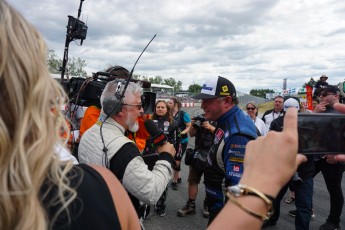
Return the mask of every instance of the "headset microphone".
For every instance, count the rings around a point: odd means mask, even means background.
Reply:
[[[103,145],[104,159],[104,163],[107,168],[108,168],[110,167],[109,163],[107,146],[105,144],[103,136],[102,129],[103,125],[109,117],[113,116],[118,113],[122,110],[122,105],[123,101],[122,100],[130,80],[131,80],[134,70],[135,67],[140,58],[150,44],[156,36],[155,34],[152,39],[150,41],[145,47],[137,59],[132,69],[123,89],[122,94],[120,94],[120,90],[122,85],[122,81],[118,81],[117,86],[115,91],[115,95],[110,97],[104,98],[102,105],[103,111],[106,115],[105,119],[102,123],[100,127],[100,134]],[[110,72],[115,69],[112,69]],[[123,67],[119,67],[122,68],[123,70]]]
[[[123,89],[121,94],[119,93],[120,91],[120,87],[117,87],[117,89],[114,96],[109,97],[104,99],[103,104],[102,103],[103,110],[107,116],[108,117],[110,117],[118,113],[122,110],[122,100],[124,97],[125,92],[130,81],[132,77],[134,70],[135,67],[140,58],[150,44],[156,36],[155,34],[146,46],[139,56],[136,61],[132,69]]]
[[[145,121],[144,124],[147,131],[150,135],[153,142],[156,146],[158,146],[162,145],[167,142],[167,138],[163,131],[155,124],[153,120],[149,119]]]

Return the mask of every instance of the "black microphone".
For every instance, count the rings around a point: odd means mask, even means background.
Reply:
[[[167,140],[167,138],[163,131],[157,126],[153,120],[149,119],[145,120],[144,124],[147,131],[150,135],[154,144],[157,145],[163,145]]]

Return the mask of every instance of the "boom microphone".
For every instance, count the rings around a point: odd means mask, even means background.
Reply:
[[[147,131],[150,135],[154,144],[158,146],[161,145],[163,145],[167,140],[167,138],[163,131],[155,124],[153,120],[149,119],[148,119],[146,120],[145,120],[144,124]]]

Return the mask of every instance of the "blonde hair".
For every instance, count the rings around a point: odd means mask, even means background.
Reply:
[[[0,0],[0,95],[2,108],[0,114],[0,229],[46,229],[51,227],[46,211],[41,202],[53,186],[57,186],[57,195],[50,200],[50,205],[60,204],[60,209],[52,216],[53,222],[62,211],[68,212],[66,207],[71,203],[76,196],[76,192],[69,187],[69,181],[65,175],[72,169],[72,162],[61,163],[57,158],[53,148],[56,143],[65,143],[60,134],[61,130],[67,130],[67,126],[60,109],[65,97],[62,87],[50,76],[46,63],[47,53],[46,45],[38,31],[31,25],[15,10],[4,0]],[[43,182],[47,182],[47,190],[41,191]]]

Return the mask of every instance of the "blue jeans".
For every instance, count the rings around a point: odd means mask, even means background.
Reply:
[[[340,224],[340,218],[344,204],[344,197],[341,185],[344,169],[345,166],[339,163],[335,164],[331,164],[327,163],[325,159],[322,159],[315,162],[315,175],[321,171],[325,181],[328,191],[330,195],[330,212],[327,221],[333,224]]]
[[[296,208],[295,229],[297,230],[304,229],[308,230],[311,217],[312,209],[313,184],[313,178],[309,178],[311,179],[306,179],[302,181],[296,182],[292,182],[295,189],[295,202]],[[274,212],[270,220],[272,222],[277,222],[279,218],[280,214],[280,204],[289,186],[288,182],[281,190],[275,200],[274,205]]]
[[[309,226],[312,213],[312,207],[313,185],[313,178],[308,178],[310,179],[306,179],[302,182],[298,182],[294,184],[295,192],[296,217],[295,218],[295,228],[296,230],[305,229],[309,229]]]

